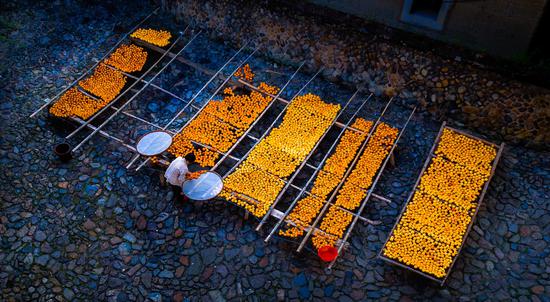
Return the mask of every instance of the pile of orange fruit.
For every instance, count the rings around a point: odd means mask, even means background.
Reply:
[[[214,166],[221,153],[228,151],[244,133],[269,104],[272,98],[254,90],[248,94],[237,94],[230,88],[225,88],[223,100],[213,100],[207,104],[205,108],[179,133],[174,138],[168,152],[176,156],[184,156],[189,153],[193,152],[196,156],[196,162],[203,167],[210,167]],[[278,91],[277,87],[271,86],[265,83],[261,83],[259,87],[263,90]],[[192,142],[197,142],[209,147],[195,146]]]
[[[261,140],[254,148],[247,157],[248,162],[263,169],[267,172],[281,178],[285,179],[293,173],[300,164],[301,162],[300,158],[295,157],[278,148],[275,148],[269,144],[266,140]]]
[[[104,104],[101,100],[97,101],[95,99],[91,98],[80,91],[74,86],[61,96],[58,101],[55,102],[49,110],[50,113],[56,116],[61,117],[78,117],[84,120],[88,119],[92,115],[104,106]]]
[[[131,72],[140,71],[143,67],[147,59],[147,52],[142,48],[132,44],[127,45],[122,45],[115,50],[104,62],[104,63],[114,67],[122,71],[127,72]]]
[[[269,179],[277,179],[281,181],[291,175],[312,150],[317,142],[328,129],[341,106],[324,103],[318,95],[306,94],[295,98],[289,105],[280,125],[272,130],[264,139],[255,146],[241,166],[247,167],[247,169],[238,169],[224,180],[224,189],[232,193],[233,198],[227,198],[239,205],[248,204],[245,208],[257,217],[263,217],[284,186],[265,187],[265,182]],[[247,177],[251,166],[262,171],[265,180],[254,177]],[[244,194],[247,198],[237,201],[239,194]],[[249,199],[256,200],[257,203],[250,204]]]
[[[258,86],[259,90],[260,90],[267,93],[274,95],[278,93],[280,89],[279,88],[275,86],[271,86],[265,83],[266,82],[261,82]]]
[[[204,167],[210,167],[215,165],[216,161],[219,157],[219,153],[213,150],[206,148],[198,146],[194,146],[190,139],[185,136],[181,133],[180,133],[173,137],[173,141],[172,144],[167,151],[177,157],[178,156],[184,157],[186,155],[190,153],[194,153],[196,157],[196,162],[200,165]]]
[[[140,28],[135,31],[135,32],[131,34],[131,37],[136,38],[154,45],[162,47],[167,46],[170,42],[170,38],[172,37],[171,33],[165,30],[146,29]]]
[[[200,177],[200,175],[204,174],[204,173],[208,171],[204,170],[200,170],[198,171],[192,172],[188,172],[186,175],[186,179],[191,180],[196,179]]]
[[[496,156],[496,149],[492,146],[480,141],[461,134],[450,129],[446,128],[443,131],[440,142],[434,153],[451,161],[465,166],[485,176],[489,176],[491,169],[491,162]]]
[[[213,115],[201,113],[192,120],[193,121],[178,134],[190,139],[190,140],[198,142],[211,147],[222,152],[229,150],[233,144],[243,133],[242,129],[234,127]]]
[[[278,234],[288,237],[295,238],[303,235],[305,230],[311,223],[321,210],[326,200],[315,197],[314,195],[310,195],[298,201],[296,205],[292,210],[287,217],[287,226],[285,230],[281,229]]]
[[[397,260],[408,266],[413,267],[438,278],[442,278],[446,275],[446,270],[452,262],[458,249],[451,248],[446,244],[436,240],[431,237],[406,226],[399,224],[394,230],[384,249],[383,253],[386,257]]]
[[[360,146],[364,141],[373,123],[369,121],[359,118],[352,125],[353,128],[363,131],[346,130],[336,147],[334,153],[329,156],[323,167],[318,174],[310,191],[312,195],[306,197],[298,201],[295,207],[289,214],[288,218],[290,225],[285,230],[281,230],[278,234],[290,237],[297,237],[302,235],[305,229],[319,213],[327,197],[336,187],[340,182],[346,171],[349,165],[355,156]]]
[[[244,208],[251,213],[266,213],[273,201],[285,185],[284,181],[277,177],[245,161],[237,168],[237,169],[224,180],[224,188],[221,193],[220,196]]]
[[[464,239],[474,211],[478,204],[478,198],[484,185],[488,180],[491,173],[492,163],[496,156],[496,148],[483,142],[466,136],[445,127],[435,152],[435,156],[422,176],[411,201],[407,205],[403,215],[388,240],[383,251],[383,255],[438,278],[443,278],[446,274]]]
[[[119,95],[127,80],[127,77],[113,68],[126,72],[140,71],[143,67],[147,59],[147,52],[142,48],[132,44],[120,46],[106,59],[96,68],[91,76],[79,82],[79,86],[83,89],[98,97],[100,100],[95,100],[75,88],[70,89],[64,94],[60,98],[50,109],[50,113],[56,116],[63,117],[78,117],[85,120],[89,118]],[[107,65],[114,67],[110,69]]]
[[[376,128],[371,139],[369,141],[362,155],[359,159],[356,166],[346,181],[356,185],[366,190],[371,186],[373,179],[382,163],[386,158],[398,134],[398,129],[392,127],[385,123],[380,123]]]
[[[444,158],[437,156],[432,161],[423,175],[419,185],[419,189],[437,198],[457,205],[467,209],[475,208],[477,204],[476,199],[480,192],[483,184],[488,180],[489,176],[485,176],[475,171],[470,169],[466,166],[452,162]]]
[[[326,199],[327,197],[334,189],[340,182],[342,176],[336,175],[327,171],[324,167],[318,174],[314,181],[312,188],[310,189],[310,193],[314,195],[319,198]]]
[[[120,92],[126,83],[127,79],[123,74],[104,65],[105,64],[100,64],[94,71],[94,73],[89,77],[79,82],[79,86],[91,93],[107,102],[112,101]]]
[[[81,88],[99,98],[97,100],[87,95],[75,87],[71,88],[60,97],[52,106],[49,111],[52,115],[60,117],[77,117],[86,120],[114,99],[119,94],[126,83],[127,79],[122,73],[107,66],[102,63],[94,70],[92,75],[78,83]]]
[[[237,70],[234,74],[234,75],[248,82],[252,82],[252,81],[254,78],[255,74],[253,73],[249,64],[247,64],[237,69],[239,70]]]
[[[412,201],[408,204],[404,214],[401,220],[401,225],[406,225],[420,232],[430,236],[449,245],[459,245],[471,219],[470,211],[450,203],[442,202],[438,200],[434,197],[421,191],[419,191],[414,194]]]
[[[253,91],[246,95],[235,94],[231,88],[226,88],[224,91],[225,95],[222,101],[213,100],[207,104],[203,111],[206,114],[214,116],[230,124],[235,127],[242,129],[247,129],[270,103],[272,97],[266,96],[259,92]],[[277,91],[276,87],[269,86],[262,82],[264,89],[267,85],[271,91]]]
[[[349,213],[335,206],[331,206],[326,214],[323,218],[320,228],[321,232],[317,232],[313,235],[312,240],[313,245],[318,249],[324,246],[335,246],[338,239],[344,235],[345,227],[351,223],[353,216]]]
[[[340,177],[344,175],[349,165],[355,156],[358,149],[365,139],[373,124],[373,122],[359,118],[350,126],[363,132],[359,132],[352,130],[346,130],[340,142],[337,146],[335,152],[327,160],[323,168],[323,170]]]
[[[312,239],[313,245],[318,249],[325,245],[335,246],[337,239],[341,238],[347,228],[351,222],[352,215],[341,209],[352,211],[359,207],[366,196],[368,190],[371,186],[374,178],[379,169],[387,157],[398,135],[399,130],[384,123],[380,123],[376,128],[372,136],[368,142],[356,165],[339,191],[334,204],[323,218],[319,228],[323,231],[315,234]]]

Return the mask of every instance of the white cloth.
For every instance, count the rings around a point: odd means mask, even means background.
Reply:
[[[188,169],[187,162],[184,158],[178,157],[173,161],[171,162],[165,173],[165,177],[170,184],[181,187],[186,178],[186,174],[188,173]]]

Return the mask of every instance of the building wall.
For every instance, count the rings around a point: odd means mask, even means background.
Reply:
[[[547,0],[460,0],[453,3],[448,13],[442,31],[428,29],[402,21],[401,16],[404,0],[309,0],[310,2],[328,7],[404,30],[422,34],[437,39],[484,51],[497,56],[512,57],[524,54],[528,49],[529,45],[537,26]]]

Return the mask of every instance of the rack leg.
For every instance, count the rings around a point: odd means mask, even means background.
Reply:
[[[165,179],[164,174],[162,170],[160,170],[159,173],[159,180],[160,184],[162,187],[166,187],[166,177]]]

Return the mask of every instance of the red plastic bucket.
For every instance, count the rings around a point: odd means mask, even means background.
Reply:
[[[330,262],[334,260],[338,256],[338,252],[336,248],[332,246],[327,246],[322,246],[318,251],[318,255],[321,259],[322,260],[326,262]]]

